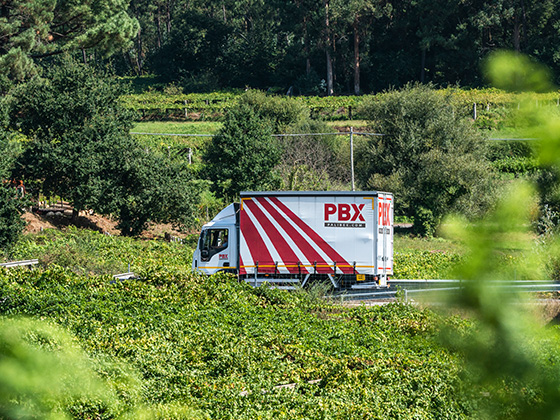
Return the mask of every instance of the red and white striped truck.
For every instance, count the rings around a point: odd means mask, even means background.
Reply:
[[[193,258],[192,269],[210,275],[220,271],[226,271],[236,273],[239,278],[256,286],[267,283],[282,287],[301,286],[316,280],[329,281],[337,289],[368,285],[375,287],[385,287],[389,278],[393,273],[393,217],[394,201],[392,193],[369,191],[341,192],[241,192],[239,203],[232,204],[224,209],[210,222],[204,225]]]

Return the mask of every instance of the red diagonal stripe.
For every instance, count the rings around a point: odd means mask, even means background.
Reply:
[[[255,265],[258,263],[259,265],[258,271],[263,273],[268,272],[274,272],[274,262],[264,242],[257,229],[243,208],[240,212],[240,230],[243,235]],[[243,202],[245,206],[251,200],[248,200]],[[269,267],[261,267],[264,265]]]
[[[313,264],[315,262],[323,267],[317,267],[317,272],[327,274],[331,272],[332,270],[324,265],[329,265],[310,243],[299,233],[287,219],[265,198],[258,198],[258,200],[274,219],[290,237],[306,257],[309,264]]]
[[[251,211],[255,217],[264,229],[279,255],[284,265],[286,265],[289,272],[296,275],[299,271],[297,267],[299,260],[297,256],[291,248],[284,238],[268,218],[253,200],[251,200],[244,203]]]
[[[310,227],[304,222],[276,197],[269,197],[295,224],[309,236],[312,241],[319,246],[319,247],[332,261],[337,263],[337,270],[340,269],[343,273],[348,274],[354,273],[351,265],[333,248],[319,235]],[[346,267],[339,267],[340,264],[346,265]]]

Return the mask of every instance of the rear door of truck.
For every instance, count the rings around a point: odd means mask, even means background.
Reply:
[[[377,254],[376,258],[377,262],[377,274],[384,277],[393,274],[393,234],[394,200],[392,194],[379,192],[376,202],[375,215],[377,219],[376,240],[377,244],[376,249]]]

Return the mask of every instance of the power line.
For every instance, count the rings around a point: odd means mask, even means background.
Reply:
[[[348,135],[352,134],[356,135],[373,136],[386,136],[386,134],[379,133],[357,132],[333,132],[331,133],[302,133],[280,134],[273,134],[270,136],[277,137],[301,137],[308,136],[331,135]],[[168,133],[160,133],[138,132],[130,132],[130,134],[135,135],[167,136],[188,137],[214,137],[216,134],[190,134]],[[538,138],[488,138],[485,140],[492,141],[538,141]]]

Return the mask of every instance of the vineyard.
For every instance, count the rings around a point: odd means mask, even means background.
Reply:
[[[453,331],[457,338],[476,332],[475,321],[437,313],[430,309],[395,303],[384,306],[342,306],[323,298],[327,290],[324,285],[294,292],[252,287],[228,275],[205,277],[192,273],[189,268],[196,234],[181,243],[118,237],[70,227],[63,231],[51,229],[21,238],[9,257],[13,259],[39,258],[38,269],[0,269],[0,347],[9,353],[6,364],[26,375],[54,378],[47,392],[41,382],[29,382],[24,391],[14,391],[10,404],[31,409],[71,413],[72,418],[219,419],[283,418],[287,419],[472,418],[491,402],[493,411],[510,412],[535,403],[531,387],[512,407],[510,400],[493,399],[489,403],[487,395],[499,395],[501,390],[469,381],[462,354],[441,342],[442,331]],[[443,278],[464,258],[463,245],[441,239],[417,239],[397,235],[395,259],[397,278]],[[120,281],[110,275],[126,270],[128,263],[139,278]],[[70,377],[89,385],[68,389],[65,385]],[[0,378],[0,385],[11,389],[10,375]],[[32,365],[25,352],[31,352],[42,363]],[[516,260],[516,256],[504,255],[504,265]],[[72,373],[77,363],[81,374]],[[35,396],[28,401],[26,391]],[[54,362],[57,370],[48,370]]]
[[[171,94],[153,90],[148,92],[124,95],[122,101],[125,107],[138,111],[140,120],[204,120],[211,121],[220,119],[226,110],[236,105],[239,97],[243,94],[243,90],[226,92],[178,94]],[[517,105],[521,100],[521,96],[514,93],[509,93],[495,89],[476,89],[468,90],[456,88],[438,89],[439,94],[443,96],[451,95],[457,109],[461,114],[474,116],[476,111],[476,117],[481,128],[497,128],[494,119],[504,116],[505,108]],[[310,111],[312,117],[333,121],[344,120],[362,119],[363,115],[360,112],[363,101],[369,98],[382,98],[386,93],[380,93],[375,95],[361,96],[331,96],[327,97],[311,96],[285,97],[287,101],[297,101],[303,103]],[[531,94],[531,99],[538,105],[558,105],[560,98],[558,93],[535,94]]]
[[[458,379],[461,363],[460,358],[439,345],[434,339],[442,319],[433,312],[399,304],[373,308],[345,308],[322,300],[319,288],[310,292],[290,293],[265,288],[255,289],[224,275],[205,278],[192,274],[188,269],[193,248],[184,244],[155,241],[138,241],[69,228],[66,232],[47,230],[35,236],[26,236],[14,251],[14,257],[38,256],[43,268],[30,271],[17,269],[0,271],[0,330],[8,317],[26,316],[53,323],[70,332],[87,356],[88,369],[107,386],[105,393],[112,395],[110,402],[98,397],[63,398],[62,407],[78,418],[110,418],[134,415],[140,409],[156,418],[204,418],[227,419],[281,418],[390,418],[415,417],[424,418],[461,417],[470,413]],[[130,263],[141,279],[114,282],[109,273],[121,270]],[[431,259],[421,254],[407,266],[437,263],[440,253],[431,254]],[[457,320],[446,320],[460,328],[470,328]]]
[[[79,418],[111,418],[141,409],[161,413],[157,418],[198,418],[231,419],[278,418],[295,419],[324,418],[423,418],[462,417],[470,412],[457,379],[461,364],[459,357],[438,346],[434,340],[439,319],[434,313],[402,305],[348,309],[322,302],[309,296],[243,286],[227,277],[202,278],[171,270],[155,269],[141,271],[142,280],[112,284],[109,277],[83,278],[57,267],[45,272],[4,272],[0,274],[1,311],[7,317],[22,315],[39,317],[62,326],[74,335],[91,360],[91,367],[117,397],[111,406],[98,400],[65,401],[66,409]]]

